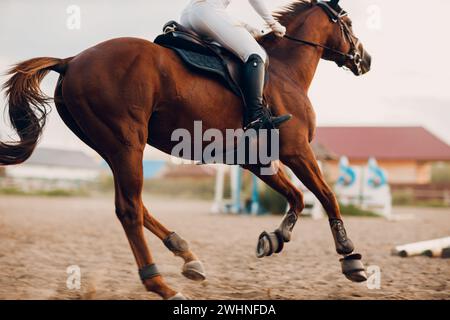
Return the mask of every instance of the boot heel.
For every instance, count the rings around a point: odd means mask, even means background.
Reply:
[[[290,114],[286,115],[285,115],[277,117],[272,117],[271,120],[272,123],[275,128],[278,128],[283,124],[288,121],[292,119],[293,116]]]

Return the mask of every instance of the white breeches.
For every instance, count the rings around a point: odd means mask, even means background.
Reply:
[[[180,22],[184,26],[194,31],[204,37],[210,38],[237,55],[243,62],[247,62],[248,58],[253,54],[258,54],[266,63],[267,59],[267,55],[264,49],[258,43],[242,24],[235,20],[225,11],[225,7],[218,2],[217,3],[199,0],[190,2],[192,3],[183,11]]]

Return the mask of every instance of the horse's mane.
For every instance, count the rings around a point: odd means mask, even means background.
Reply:
[[[317,0],[298,0],[284,6],[278,10],[274,12],[274,14],[282,25],[288,25],[300,14],[309,9],[318,2]]]
[[[317,0],[297,0],[282,7],[273,13],[274,15],[283,26],[289,26],[299,15],[313,7],[317,2]],[[265,36],[264,36],[259,40],[260,44],[267,49],[276,44],[280,39],[276,37],[271,33]]]

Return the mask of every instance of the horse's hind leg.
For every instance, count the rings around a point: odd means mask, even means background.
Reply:
[[[265,231],[259,237],[257,248],[257,256],[260,258],[281,252],[285,242],[289,242],[291,239],[291,234],[300,214],[304,208],[303,196],[300,190],[293,185],[285,173],[282,169],[280,164],[273,164],[279,166],[279,167],[275,175],[265,175],[261,174],[261,167],[257,166],[244,166],[244,168],[252,172],[268,185],[286,198],[290,206],[290,209],[283,219],[281,224],[275,231],[269,233]]]
[[[64,102],[62,95],[62,87],[63,77],[61,76],[58,81],[58,84],[55,91],[55,102],[57,110],[65,124],[84,142],[93,149],[99,153],[110,166],[113,169],[112,163],[110,159],[112,157],[107,157],[105,153],[87,136],[75,120]],[[144,211],[144,220],[147,227],[160,238],[168,236],[171,233],[165,228],[162,225],[149,215],[145,207],[142,206]],[[120,185],[118,184],[119,180],[115,178],[115,182],[114,180],[116,190],[120,190]],[[172,291],[166,289],[169,294]],[[135,169],[141,170],[139,166]],[[164,288],[164,283],[160,286]],[[147,288],[151,288],[153,286],[147,286]],[[139,182],[139,179],[135,180]],[[126,168],[122,170],[127,170]]]
[[[296,148],[302,153],[294,156],[282,156],[282,160],[296,175],[302,182],[319,200],[327,213],[336,248],[337,253],[345,257],[341,261],[344,274],[351,280],[358,282],[366,280],[363,266],[360,261],[361,256],[357,254],[351,255],[354,250],[354,245],[347,235],[343,222],[338,202],[334,193],[325,181],[310,144],[306,144],[303,148]]]
[[[187,242],[176,233],[170,231],[151,215],[144,206],[144,226],[161,240],[167,248],[177,256],[184,260],[184,265],[181,273],[190,280],[199,281],[205,280],[206,276],[203,265],[193,252],[191,251]]]
[[[158,294],[165,299],[173,298],[177,293],[166,285],[157,270],[145,240],[143,226],[144,228],[144,207],[141,196],[143,184],[143,171],[142,167],[143,151],[129,147],[122,147],[118,152],[108,158],[115,180],[115,198],[116,214],[124,228],[126,234],[137,263],[141,279],[147,290],[154,292]]]

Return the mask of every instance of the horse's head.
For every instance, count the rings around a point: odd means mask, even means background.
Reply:
[[[323,58],[327,60],[334,61],[340,67],[345,67],[351,70],[357,77],[370,71],[371,63],[371,57],[364,47],[360,40],[355,36],[352,25],[352,22],[347,13],[339,5],[339,0],[334,0],[327,2],[316,2],[318,7],[327,15],[326,19],[322,12],[320,21],[321,27],[328,31],[328,38],[325,45],[332,50],[324,50]]]
[[[297,45],[303,51],[297,55],[294,43],[276,38],[274,34],[269,34],[261,39],[260,43],[266,48],[271,56],[279,56],[284,62],[291,57],[298,60],[303,56],[305,45],[323,49],[320,58],[336,62],[339,67],[344,67],[352,71],[355,75],[360,76],[370,71],[371,63],[371,57],[365,49],[363,45],[354,33],[352,26],[352,22],[345,11],[339,5],[339,0],[322,1],[314,0],[297,0],[287,5],[277,13],[279,22],[287,27],[287,33],[285,38],[302,45]]]

